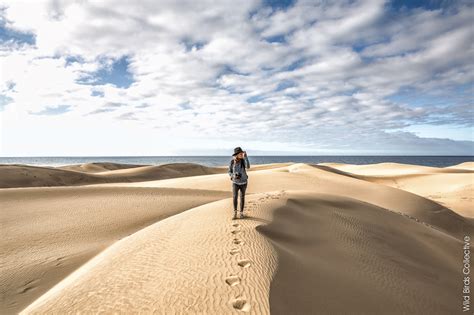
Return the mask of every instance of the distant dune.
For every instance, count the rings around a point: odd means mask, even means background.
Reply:
[[[215,168],[189,163],[181,163],[167,164],[156,166],[148,166],[116,164],[112,163],[89,163],[55,168],[53,167],[42,167],[23,165],[0,165],[0,188],[31,187],[59,186],[82,185],[105,183],[144,181],[178,177],[193,176],[221,173],[225,171],[223,168]]]
[[[445,167],[448,168],[456,168],[463,169],[474,170],[474,162],[465,162],[457,165]]]
[[[212,168],[189,163],[154,166],[123,165],[106,163],[56,168],[0,165],[0,180],[6,189],[0,189],[1,222],[3,232],[1,278],[3,298],[1,308],[7,314],[85,313],[230,314],[242,312],[254,314],[454,314],[459,310],[460,258],[463,237],[474,233],[472,189],[474,176],[471,162],[445,168],[389,163],[358,165],[331,163],[310,164],[289,162],[264,165],[250,165],[245,219],[232,220],[231,184],[225,166]],[[32,187],[52,185],[65,187]]]
[[[451,209],[464,216],[474,218],[474,162],[466,162],[456,165],[443,168],[430,167],[392,163],[383,163],[371,165],[352,165],[325,163],[324,164],[344,172],[349,176],[355,176],[360,179],[372,182],[386,185],[411,192],[432,200]]]
[[[71,165],[64,166],[56,168],[62,169],[82,172],[91,173],[95,173],[114,170],[134,168],[136,167],[147,166],[145,165],[124,164],[116,163],[97,162],[95,163],[90,163]]]

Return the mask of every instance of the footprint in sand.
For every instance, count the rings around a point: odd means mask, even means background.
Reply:
[[[232,306],[237,310],[246,312],[250,311],[251,306],[250,305],[245,299],[241,297],[237,297],[237,298],[231,300]]]
[[[234,238],[233,241],[233,243],[238,245],[242,244],[243,246],[244,243],[245,242],[237,238]]]
[[[232,225],[232,226],[237,228],[241,226],[239,225],[241,224],[235,223],[233,224]]]
[[[240,249],[238,248],[232,248],[229,253],[232,255],[235,255],[239,253],[240,251]]]
[[[240,283],[240,279],[239,277],[235,275],[232,275],[228,277],[225,279],[225,281],[229,286],[234,286]]]
[[[238,261],[238,265],[243,268],[247,268],[250,267],[251,263],[251,261],[247,259],[242,259]]]
[[[240,230],[235,230],[231,231],[232,234],[235,235],[241,232]]]
[[[37,283],[40,282],[40,279],[34,279],[26,283],[21,287],[16,290],[16,292],[22,294],[27,292],[32,291],[37,289]]]

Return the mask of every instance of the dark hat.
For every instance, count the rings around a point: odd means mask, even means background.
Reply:
[[[242,147],[236,147],[234,150],[234,154],[231,156],[234,156],[242,152],[245,152],[240,148]]]

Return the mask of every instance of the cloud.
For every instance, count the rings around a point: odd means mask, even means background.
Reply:
[[[118,116],[117,115],[117,119],[124,120],[138,120],[138,118],[136,117],[134,112],[126,112],[128,113],[124,113]]]
[[[63,114],[70,111],[71,110],[71,106],[69,105],[59,105],[55,106],[46,106],[45,109],[42,110],[37,112],[30,112],[31,114],[36,115],[58,115]]]
[[[9,21],[6,17],[6,7],[0,5],[0,39],[1,49],[4,50],[14,49],[19,50],[25,47],[25,46],[34,45],[36,41],[35,34],[28,32],[16,30],[6,27]]]
[[[439,145],[447,145],[439,128],[421,138],[404,130],[417,125],[456,126],[463,128],[467,140],[472,126],[472,95],[467,88],[474,82],[474,66],[471,61],[474,11],[470,2],[438,2],[425,6],[396,6],[387,1],[289,1],[281,3],[263,1],[196,1],[139,1],[104,1],[97,2],[38,1],[33,3],[7,1],[2,13],[2,28],[4,34],[30,34],[34,40],[25,45],[2,45],[0,56],[3,71],[0,92],[12,102],[2,110],[2,116],[27,120],[40,117],[29,118],[28,113],[49,110],[43,104],[71,104],[65,132],[73,133],[72,126],[78,124],[88,126],[95,122],[110,127],[130,120],[139,121],[142,127],[135,130],[143,137],[154,136],[163,140],[172,132],[177,145],[219,143],[237,134],[242,140],[261,145],[256,139],[276,145],[288,143],[294,148],[360,151],[377,143],[377,151],[416,153],[421,147],[427,153],[439,151]],[[448,146],[466,152],[470,144],[453,140]]]
[[[126,55],[116,60],[105,60],[105,65],[98,70],[92,73],[86,73],[80,80],[76,81],[81,84],[87,84],[98,85],[111,84],[119,88],[128,88],[133,82],[133,76],[128,69],[129,63]]]
[[[86,114],[85,115],[85,116],[90,115],[104,113],[116,111],[118,108],[122,107],[126,107],[126,104],[118,102],[107,102],[104,104],[99,108]]]
[[[10,97],[3,95],[0,94],[0,110],[2,110],[9,104],[14,100]]]

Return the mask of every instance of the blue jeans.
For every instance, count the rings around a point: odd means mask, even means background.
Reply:
[[[240,185],[233,183],[232,182],[233,201],[234,212],[235,211],[237,211],[238,193],[239,189],[240,191],[240,211],[243,212],[245,200],[245,192],[247,187],[247,183],[245,184]]]

